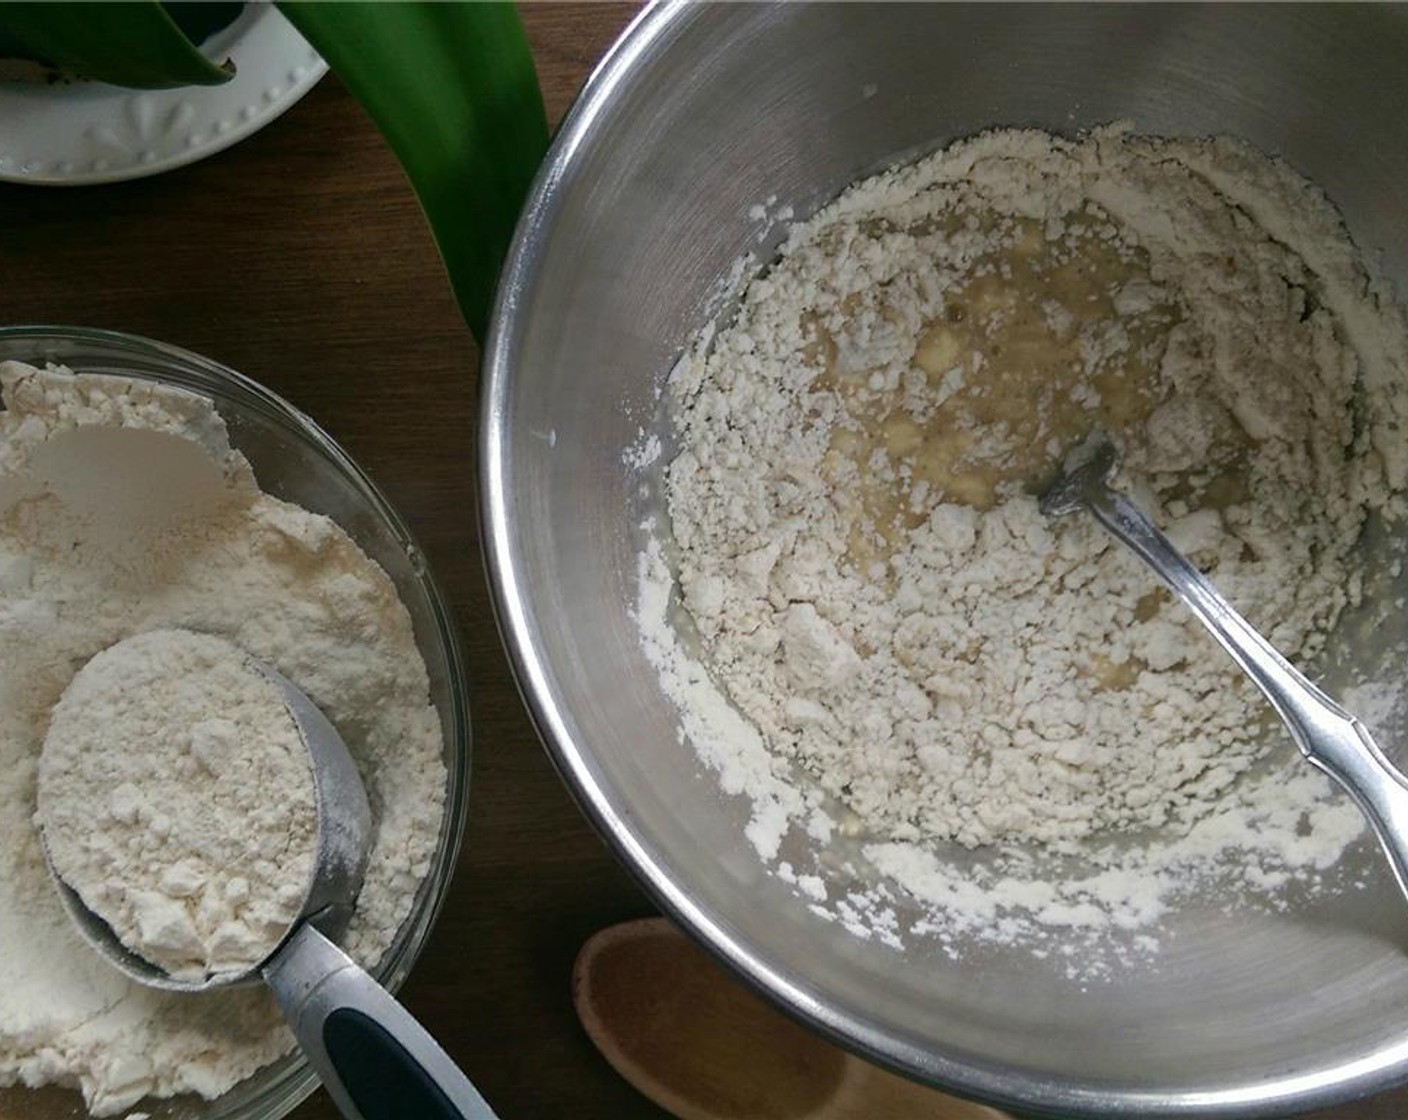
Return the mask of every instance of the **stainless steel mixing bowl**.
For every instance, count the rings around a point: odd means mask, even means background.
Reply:
[[[855,1049],[918,1077],[1003,1104],[1062,1115],[1263,1116],[1321,1105],[1385,1087],[1408,1076],[1408,914],[1368,848],[1357,850],[1367,889],[1301,899],[1285,913],[1225,912],[1214,898],[1169,913],[1152,967],[1083,987],[1024,951],[995,948],[956,963],[937,951],[896,952],[819,920],[763,867],[743,836],[746,806],[724,796],[678,735],[678,719],[642,653],[632,618],[639,521],[648,513],[661,465],[631,471],[621,457],[642,428],[665,434],[656,394],[690,332],[709,316],[720,280],[745,250],[765,257],[776,240],[749,212],[772,196],[804,215],[862,173],[992,125],[1032,125],[1065,132],[1123,117],[1158,134],[1234,133],[1288,159],[1338,200],[1361,247],[1382,250],[1382,269],[1407,291],[1408,11],[1395,6],[665,6],[646,11],[603,63],[562,128],[518,231],[487,353],[482,448],[483,518],[501,623],[538,728],[587,813],[662,904],[703,942],[779,1004]]]

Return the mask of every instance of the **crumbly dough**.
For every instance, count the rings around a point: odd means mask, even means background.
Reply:
[[[317,845],[317,799],[309,753],[278,687],[252,664],[248,654],[222,637],[167,628],[138,634],[100,652],[78,672],[53,710],[39,762],[36,820],[53,869],[129,949],[179,980],[191,982],[250,972],[271,955],[297,919],[314,870]]]
[[[670,385],[679,452],[667,469],[667,496],[680,588],[715,682],[760,734],[780,773],[826,791],[851,811],[845,826],[879,844],[1087,852],[1103,838],[1178,836],[1220,812],[1260,821],[1270,809],[1229,795],[1241,776],[1276,747],[1265,708],[1232,664],[1148,572],[1087,518],[1043,519],[1033,497],[1071,446],[1097,427],[1111,432],[1125,453],[1119,481],[1286,655],[1312,664],[1343,610],[1359,600],[1364,562],[1356,547],[1369,510],[1398,517],[1408,448],[1400,436],[1408,353],[1401,311],[1366,275],[1331,203],[1295,173],[1234,140],[1162,140],[1111,127],[1072,141],[1033,131],[993,131],[856,186],[789,235],[778,262],[749,284],[735,318],[683,360]]]

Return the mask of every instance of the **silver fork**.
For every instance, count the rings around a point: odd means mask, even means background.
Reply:
[[[1119,465],[1119,451],[1107,437],[1097,435],[1066,462],[1063,474],[1039,499],[1041,512],[1056,517],[1083,509],[1092,513],[1102,526],[1148,564],[1191,610],[1267,697],[1307,760],[1339,783],[1349,793],[1373,827],[1403,893],[1408,897],[1408,779],[1390,763],[1364,724],[1336,703],[1293,666],[1227,602],[1208,579],[1187,560],[1134,502],[1108,485]]]

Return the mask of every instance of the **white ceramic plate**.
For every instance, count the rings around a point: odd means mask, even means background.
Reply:
[[[235,78],[222,86],[150,91],[128,90],[92,81],[48,86],[0,81],[0,180],[32,184],[71,185],[113,182],[155,174],[214,154],[263,127],[299,100],[327,71],[326,63],[271,5],[255,3],[206,43],[205,52],[215,59],[233,58],[238,69]]]

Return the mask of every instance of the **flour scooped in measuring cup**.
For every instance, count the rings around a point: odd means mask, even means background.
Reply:
[[[210,635],[167,629],[138,634],[99,653],[80,670],[55,708],[39,761],[37,819],[52,868],[94,914],[107,922],[124,946],[179,980],[192,981],[250,972],[270,955],[298,917],[316,857],[317,803],[308,752],[277,687],[232,642]]]

